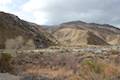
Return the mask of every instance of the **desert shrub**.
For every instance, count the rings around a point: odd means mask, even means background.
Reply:
[[[69,77],[69,80],[83,80],[80,76],[76,75],[73,75]]]
[[[118,78],[119,75],[120,77],[120,74],[119,67],[118,67],[114,64],[111,63],[111,64],[104,61],[99,60],[93,61],[95,60],[84,60],[81,65],[80,67],[83,67],[80,69],[80,73],[81,77],[85,77],[85,80],[89,80],[87,79],[93,80],[97,80],[95,79],[100,80],[117,80],[112,78]]]
[[[101,73],[102,71],[102,65],[101,65],[95,61],[89,60],[85,60],[83,63],[83,65],[85,65],[92,71],[96,73]]]
[[[114,55],[119,54],[120,52],[116,50],[111,50],[110,52]]]
[[[12,56],[10,54],[6,53],[1,53],[0,58],[0,72],[4,73],[7,72],[12,72],[13,68],[11,64],[11,62]]]
[[[49,77],[41,76],[29,75],[23,77],[19,80],[51,80]]]

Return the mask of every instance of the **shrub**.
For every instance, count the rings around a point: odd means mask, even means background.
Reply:
[[[83,80],[80,76],[76,75],[71,75],[69,78],[69,80]]]
[[[92,71],[96,73],[101,73],[102,71],[101,65],[99,64],[95,61],[89,60],[87,60],[83,62],[83,65],[85,65]]]
[[[111,50],[110,52],[114,55],[116,55],[120,53],[119,51],[115,50]]]
[[[6,72],[10,72],[14,69],[13,68],[11,64],[11,62],[12,56],[10,54],[6,53],[1,53],[0,60],[0,72],[4,73]]]

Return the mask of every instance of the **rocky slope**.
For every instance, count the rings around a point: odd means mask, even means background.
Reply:
[[[36,24],[32,23],[22,20],[16,16],[12,14],[1,12],[0,13],[0,49],[7,48],[11,48],[16,49],[23,48],[23,45],[25,49],[34,48],[40,48],[47,47],[51,45],[53,45],[57,43],[56,39],[50,34],[47,32],[40,26]]]
[[[49,28],[48,30],[62,43],[68,45],[110,45],[108,44],[113,45],[120,44],[120,29],[113,26],[107,24],[103,24],[89,23],[84,22],[80,21],[72,21],[74,22],[69,22],[58,25],[57,28]]]

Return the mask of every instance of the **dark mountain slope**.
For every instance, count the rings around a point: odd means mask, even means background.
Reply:
[[[26,43],[30,41],[34,43],[32,44],[35,44],[35,47],[38,48],[42,48],[47,47],[51,45],[55,45],[57,43],[55,38],[52,35],[45,31],[45,29],[44,29],[40,26],[36,24],[32,23],[22,20],[16,16],[12,14],[1,12],[0,13],[0,48],[5,48],[6,46],[6,42],[9,43],[8,41],[12,39],[13,39],[15,42],[17,38],[21,37],[23,40],[21,42],[22,46],[25,46]],[[17,41],[16,43],[16,45],[14,41],[14,43],[17,47]],[[19,40],[18,42],[20,42]]]

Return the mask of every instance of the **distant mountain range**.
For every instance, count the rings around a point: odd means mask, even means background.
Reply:
[[[47,28],[58,40],[59,41],[64,45],[69,45],[73,46],[72,45],[76,46],[77,44],[77,46],[82,45],[119,45],[120,43],[120,29],[111,25],[107,24],[102,24],[92,23],[88,23],[80,21],[73,21],[69,22],[63,23],[59,25],[56,27],[51,27]]]
[[[74,21],[63,23],[59,25],[55,26],[44,26],[22,20],[16,16],[12,14],[3,12],[0,12],[0,49],[8,48],[17,49],[24,49],[39,48],[43,48],[51,46],[60,45],[68,45],[72,46],[87,45],[119,45],[120,43],[120,29],[108,24],[87,23],[86,22],[78,21]]]

